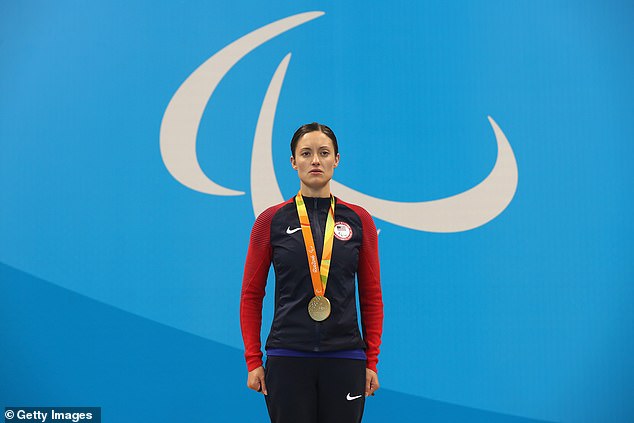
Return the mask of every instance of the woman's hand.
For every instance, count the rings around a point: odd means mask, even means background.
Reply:
[[[370,369],[366,369],[366,377],[365,396],[374,395],[374,392],[380,387],[377,373]]]
[[[268,394],[266,389],[264,368],[261,366],[249,372],[248,375],[247,384],[248,388],[252,389],[258,392],[262,392],[265,396]]]

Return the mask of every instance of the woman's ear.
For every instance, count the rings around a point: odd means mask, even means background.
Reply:
[[[295,159],[292,155],[290,158],[290,162],[293,168],[293,169],[297,170],[297,166],[295,160]]]
[[[336,168],[338,165],[340,160],[340,156],[339,153],[337,153],[333,167],[334,168]]]

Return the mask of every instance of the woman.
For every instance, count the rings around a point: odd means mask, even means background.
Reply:
[[[379,387],[377,367],[383,316],[376,229],[371,217],[362,207],[346,203],[330,194],[330,182],[339,159],[337,139],[331,129],[317,122],[301,126],[291,140],[291,165],[297,171],[300,182],[300,191],[293,199],[269,208],[259,215],[253,227],[245,267],[242,290],[240,315],[248,373],[247,387],[264,393],[271,422],[361,422],[365,399]],[[263,366],[260,336],[263,297],[268,273],[271,262],[275,272],[275,314],[266,344],[267,356],[266,370]],[[363,337],[357,321],[355,275],[357,275]]]

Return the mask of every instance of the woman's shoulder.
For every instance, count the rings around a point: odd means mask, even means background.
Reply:
[[[363,207],[359,205],[347,202],[337,197],[337,204],[341,205],[352,211],[358,218],[363,228],[368,229],[375,231],[376,226],[372,217],[370,213]]]
[[[359,217],[363,220],[368,219],[372,220],[372,218],[370,214],[365,208],[360,205],[347,202],[343,200],[336,196],[337,204],[342,205],[350,209],[360,216]]]
[[[256,222],[263,221],[268,221],[272,220],[273,216],[282,208],[287,205],[293,203],[294,197],[287,200],[277,204],[270,206],[260,213],[256,218]]]
[[[252,240],[259,240],[263,245],[268,244],[270,235],[271,227],[273,224],[275,217],[281,209],[292,201],[291,199],[267,208],[258,215],[253,225],[251,233]]]

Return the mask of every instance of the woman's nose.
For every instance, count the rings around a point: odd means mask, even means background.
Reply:
[[[312,162],[310,163],[315,164],[319,164],[319,156],[316,154],[315,153],[312,157]]]

